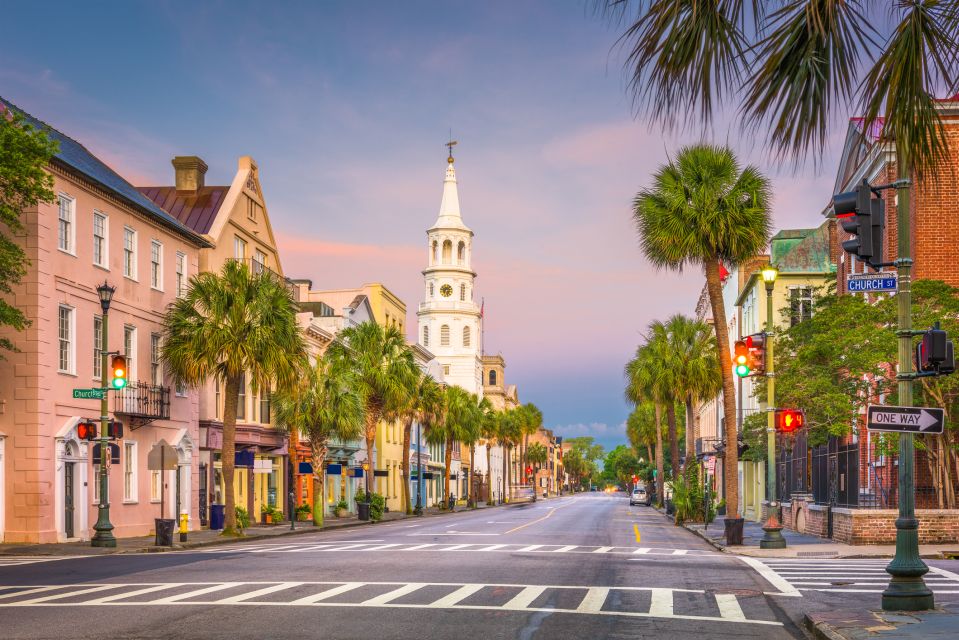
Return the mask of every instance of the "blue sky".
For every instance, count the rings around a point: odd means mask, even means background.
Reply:
[[[457,140],[457,167],[464,220],[475,230],[474,267],[478,271],[477,292],[486,302],[486,352],[505,355],[508,382],[518,384],[521,400],[535,402],[560,436],[593,435],[609,448],[622,441],[627,407],[622,398],[622,369],[650,321],[677,312],[692,313],[702,280],[698,273],[658,273],[643,260],[629,216],[632,197],[670,152],[703,136],[698,130],[670,136],[633,118],[624,86],[621,52],[613,47],[619,31],[593,15],[589,4],[571,0],[446,2],[179,2],[11,3],[0,26],[0,94],[81,141],[135,184],[170,184],[172,156],[198,154],[210,165],[207,184],[228,183],[242,154],[256,159],[287,276],[312,278],[318,288],[341,288],[379,280],[399,294],[413,311],[421,297],[426,228],[434,221],[439,204],[449,129]],[[843,132],[838,126],[822,170],[778,171],[770,166],[753,136],[722,124],[723,118],[705,138],[729,143],[745,160],[761,164],[775,181],[774,219],[780,228],[820,225]]]

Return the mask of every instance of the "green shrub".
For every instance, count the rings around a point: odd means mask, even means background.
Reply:
[[[300,504],[296,509],[297,515],[304,514],[308,514],[312,512],[312,508],[307,504]]]
[[[373,522],[376,522],[382,519],[386,504],[386,500],[384,496],[373,492],[371,495],[370,517]]]
[[[347,511],[349,507],[348,508],[348,504],[345,500],[341,500],[337,503],[335,508],[340,510]]]
[[[235,511],[237,528],[241,530],[250,527],[250,517],[246,509],[240,506],[236,506]]]

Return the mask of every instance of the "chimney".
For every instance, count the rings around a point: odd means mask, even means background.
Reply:
[[[208,167],[204,161],[197,156],[177,156],[172,161],[175,171],[175,187],[178,192],[196,192],[204,187],[204,178]]]

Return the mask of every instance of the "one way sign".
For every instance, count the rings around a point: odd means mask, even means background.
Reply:
[[[869,405],[867,409],[867,427],[869,431],[888,432],[901,432],[927,434],[943,434],[944,420],[944,411],[940,408],[909,407],[874,405]]]

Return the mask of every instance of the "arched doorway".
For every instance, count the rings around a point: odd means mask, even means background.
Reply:
[[[175,505],[175,517],[178,521],[180,513],[186,513],[188,517],[188,528],[193,529],[192,488],[192,461],[194,444],[187,429],[181,429],[173,440],[172,445],[177,452],[178,458],[178,464],[174,479],[170,485],[171,493],[171,504]]]
[[[89,528],[91,501],[88,494],[89,454],[87,443],[78,439],[75,427],[81,418],[73,417],[65,423],[55,437],[56,457],[55,499],[55,518],[58,541],[86,540],[90,538]]]

